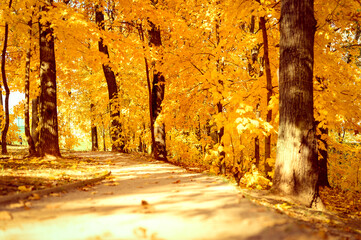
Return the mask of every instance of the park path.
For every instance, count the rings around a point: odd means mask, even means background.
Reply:
[[[224,182],[219,178],[197,173],[192,173],[173,165],[161,162],[153,162],[123,154],[89,152],[76,154],[85,157],[93,157],[94,161],[105,162],[111,161],[110,169],[113,177],[102,182],[92,187],[81,190],[77,189],[61,194],[57,194],[31,202],[29,209],[19,208],[10,205],[4,209],[12,214],[12,220],[0,220],[0,240],[33,240],[43,240],[74,239],[78,240],[122,239],[126,240],[137,239],[167,240],[174,239],[184,240],[191,239],[237,240],[242,239],[318,239],[325,237],[318,231],[267,208],[255,204],[241,195],[235,186]]]

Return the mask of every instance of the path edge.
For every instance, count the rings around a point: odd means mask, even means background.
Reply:
[[[84,180],[69,184],[67,184],[47,189],[39,190],[23,193],[10,195],[8,196],[0,197],[0,207],[4,207],[5,205],[19,201],[27,198],[35,194],[36,194],[41,197],[42,196],[52,193],[57,193],[59,192],[72,190],[72,189],[81,187],[98,182],[102,181],[103,180],[107,177],[111,175],[111,171],[108,172],[98,177]]]

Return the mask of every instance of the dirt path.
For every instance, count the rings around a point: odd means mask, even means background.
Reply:
[[[57,194],[35,201],[31,201],[31,206],[26,210],[21,206],[14,204],[1,208],[12,214],[12,220],[0,220],[0,239],[6,240],[19,239],[51,240],[56,239],[159,239],[213,239],[222,240],[245,239],[339,239],[339,237],[328,236],[321,229],[311,228],[302,223],[298,223],[287,216],[278,214],[273,210],[256,205],[242,196],[234,186],[226,183],[219,179],[202,174],[191,173],[179,167],[164,163],[133,159],[128,155],[105,153],[81,153],[82,156],[94,157],[98,161],[111,161],[115,163],[111,168],[113,179],[107,180],[93,187],[80,190],[75,190],[62,194]]]

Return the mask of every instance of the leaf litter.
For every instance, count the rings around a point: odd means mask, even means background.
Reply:
[[[77,182],[78,181],[94,178],[101,172],[106,172],[109,168],[109,162],[98,162],[96,158],[72,157],[63,152],[63,158],[55,158],[23,157],[26,153],[24,147],[23,151],[15,150],[9,147],[10,157],[4,157],[0,158],[0,197],[2,196],[51,188]],[[33,195],[29,199],[35,200],[39,199],[39,196]]]

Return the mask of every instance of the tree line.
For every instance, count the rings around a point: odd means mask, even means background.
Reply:
[[[234,175],[237,180],[254,165],[268,178],[273,178],[273,190],[292,196],[304,205],[319,206],[318,186],[329,186],[327,167],[332,163],[337,171],[337,160],[327,157],[331,149],[335,154],[351,148],[354,155],[360,154],[358,148],[342,144],[341,133],[359,130],[359,49],[360,45],[359,6],[358,1],[338,1],[316,2],[312,0],[252,1],[205,0],[195,1],[167,1],[151,0],[142,2],[129,0],[87,1],[64,0],[24,1],[2,0],[1,11],[3,42],[1,69],[5,98],[2,137],[2,153],[6,154],[6,139],[9,123],[8,99],[10,92],[7,79],[12,78],[10,88],[25,91],[24,113],[26,138],[31,156],[61,156],[58,138],[71,132],[71,126],[78,125],[90,133],[93,151],[99,149],[99,127],[103,129],[103,151],[106,143],[105,131],[109,133],[112,150],[120,152],[138,151],[151,152],[154,158],[165,161],[184,162],[189,165],[205,165],[216,173]],[[7,50],[9,39],[15,54]],[[358,136],[348,134],[349,138],[357,141]],[[5,71],[8,64],[10,71]]]

